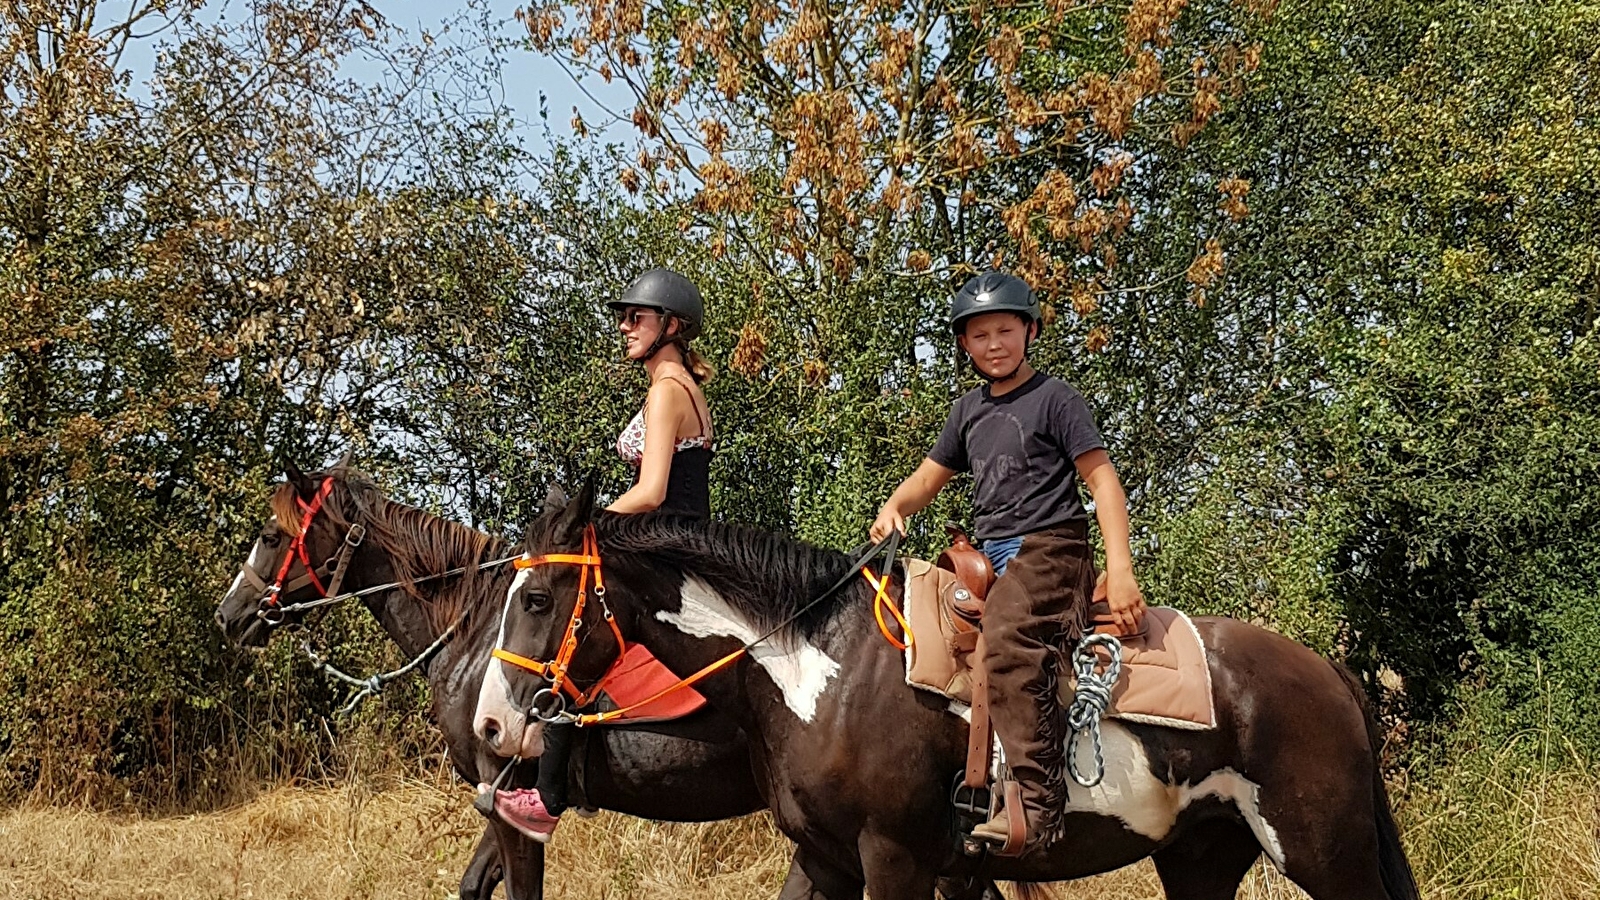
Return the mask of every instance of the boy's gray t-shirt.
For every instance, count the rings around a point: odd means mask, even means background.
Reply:
[[[990,397],[988,384],[974,389],[956,400],[941,434],[927,457],[954,471],[971,471],[974,477],[975,537],[986,540],[1024,535],[1088,516],[1079,494],[1075,459],[1084,453],[1105,447],[1083,395],[1062,380],[1037,372],[1026,383],[1001,397]]]

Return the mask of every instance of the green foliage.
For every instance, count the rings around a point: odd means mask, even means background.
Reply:
[[[704,287],[710,315],[698,347],[721,371],[706,388],[717,423],[712,505],[719,515],[847,548],[934,440],[952,398],[975,383],[944,325],[949,273],[993,249],[1054,269],[1055,313],[1035,360],[1089,395],[1133,501],[1137,572],[1151,601],[1261,621],[1359,668],[1407,735],[1430,743],[1463,721],[1463,696],[1488,705],[1464,720],[1484,735],[1565,728],[1579,754],[1600,749],[1600,398],[1597,75],[1600,17],[1581,4],[1308,4],[1246,10],[1230,2],[1163,10],[1162,71],[1184,71],[1096,151],[1055,135],[952,175],[931,143],[918,160],[922,189],[963,191],[961,221],[872,214],[888,182],[830,198],[785,225],[782,182],[801,136],[751,93],[707,107],[736,125],[738,174],[756,189],[749,203],[707,203],[703,183],[613,182],[634,157],[579,142],[534,155],[491,103],[494,67],[462,50],[410,43],[378,21],[317,0],[296,0],[234,25],[204,26],[169,4],[171,44],[142,100],[110,68],[127,32],[62,43],[37,59],[21,35],[94,28],[8,6],[0,81],[0,346],[0,792],[179,802],[226,796],[229,777],[318,775],[352,763],[323,717],[342,699],[281,642],[259,657],[229,651],[210,621],[284,455],[313,467],[349,450],[394,495],[490,530],[516,533],[553,480],[569,487],[593,471],[614,495],[630,475],[610,447],[644,394],[643,373],[622,361],[604,303],[647,265],[673,265]],[[1143,78],[1118,33],[1138,5],[1088,7],[1056,24],[1021,6],[941,35],[973,63],[947,70],[974,109],[1010,109],[988,67],[1011,57],[997,36],[1008,26],[1054,43],[1005,63],[1015,88],[1040,97],[1100,74]],[[1089,242],[1003,221],[1054,171],[1070,172],[1082,200],[1056,211],[1063,228],[1127,207]],[[423,689],[411,682],[338,733],[389,744],[397,757],[434,749],[416,723]],[[339,615],[320,629],[342,664],[377,669],[397,660],[363,615]],[[391,57],[410,81],[372,89],[339,79],[336,61],[355,51]],[[912,551],[933,553],[943,520],[967,518],[962,481],[912,522]],[[718,75],[701,65],[682,120],[697,129]],[[794,242],[846,212],[859,218],[815,245]],[[888,165],[892,140],[864,142],[870,164]],[[931,135],[959,125],[926,110]],[[918,249],[937,256],[925,273],[908,262]],[[817,247],[838,245],[850,259],[817,259]]]
[[[1592,561],[1599,551],[1600,355],[1594,312],[1600,281],[1593,216],[1597,153],[1594,82],[1600,19],[1578,3],[1485,8],[1456,3],[1286,6],[1263,32],[1262,68],[1247,92],[1171,167],[1153,174],[1151,197],[1168,198],[1179,221],[1202,214],[1217,198],[1185,187],[1234,175],[1250,181],[1249,214],[1229,244],[1228,273],[1187,325],[1155,329],[1177,345],[1193,402],[1171,416],[1193,414],[1191,426],[1156,430],[1192,441],[1189,459],[1168,455],[1146,500],[1163,509],[1154,530],[1156,589],[1179,588],[1216,609],[1248,610],[1345,657],[1373,679],[1386,667],[1404,680],[1393,709],[1420,724],[1449,722],[1461,684],[1484,685],[1506,697],[1513,725],[1535,699],[1552,702],[1585,747],[1600,746],[1592,666],[1592,630],[1583,624],[1600,611]],[[1146,331],[1123,354],[1143,353]],[[1158,235],[1145,252],[1166,252]]]

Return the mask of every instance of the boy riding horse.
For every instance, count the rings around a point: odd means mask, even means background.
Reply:
[[[895,490],[871,526],[871,538],[879,541],[892,529],[905,532],[904,518],[923,509],[958,471],[973,473],[976,537],[1000,576],[989,593],[984,621],[990,714],[1012,775],[1020,784],[1024,810],[1005,809],[973,831],[976,838],[998,846],[1007,843],[1011,816],[1024,815],[1028,846],[1054,839],[1066,801],[1060,711],[1049,666],[1058,648],[1072,648],[1084,632],[1097,575],[1078,481],[1089,486],[1105,545],[1107,598],[1114,621],[1126,631],[1137,630],[1145,605],[1132,569],[1126,496],[1083,395],[1063,381],[1034,370],[1026,360],[1027,348],[1043,328],[1039,304],[1030,286],[1015,276],[992,270],[970,279],[953,300],[950,323],[962,349],[987,383],[957,398],[936,444],[914,473]]]

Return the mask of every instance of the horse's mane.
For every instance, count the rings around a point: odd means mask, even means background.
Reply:
[[[496,572],[471,569],[460,575],[428,583],[426,593],[419,589],[416,579],[508,555],[507,544],[499,538],[407,505],[389,500],[371,480],[358,472],[340,467],[320,473],[314,478],[333,477],[336,485],[322,509],[341,534],[357,521],[366,528],[366,538],[389,556],[402,589],[425,605],[434,634],[440,633],[464,612],[476,608],[478,595],[489,596]],[[292,534],[298,530],[301,514],[294,485],[286,483],[277,488],[270,503],[280,527]]]
[[[851,561],[845,554],[785,536],[742,525],[709,522],[667,514],[624,515],[601,513],[595,523],[602,551],[620,552],[647,557],[653,567],[667,567],[703,580],[762,632],[779,625],[809,604],[844,575]],[[859,604],[860,580],[849,582],[784,629],[797,635],[808,636],[817,632],[841,610]]]

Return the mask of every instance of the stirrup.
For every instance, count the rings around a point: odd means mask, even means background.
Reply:
[[[1020,782],[1008,781],[1003,784],[1004,799],[1003,812],[996,814],[996,818],[1003,813],[1006,821],[1006,834],[1003,839],[995,833],[983,831],[982,827],[996,821],[992,818],[973,830],[971,839],[990,845],[991,851],[997,856],[1014,857],[1023,855],[1028,845],[1026,811],[1022,803]]]

